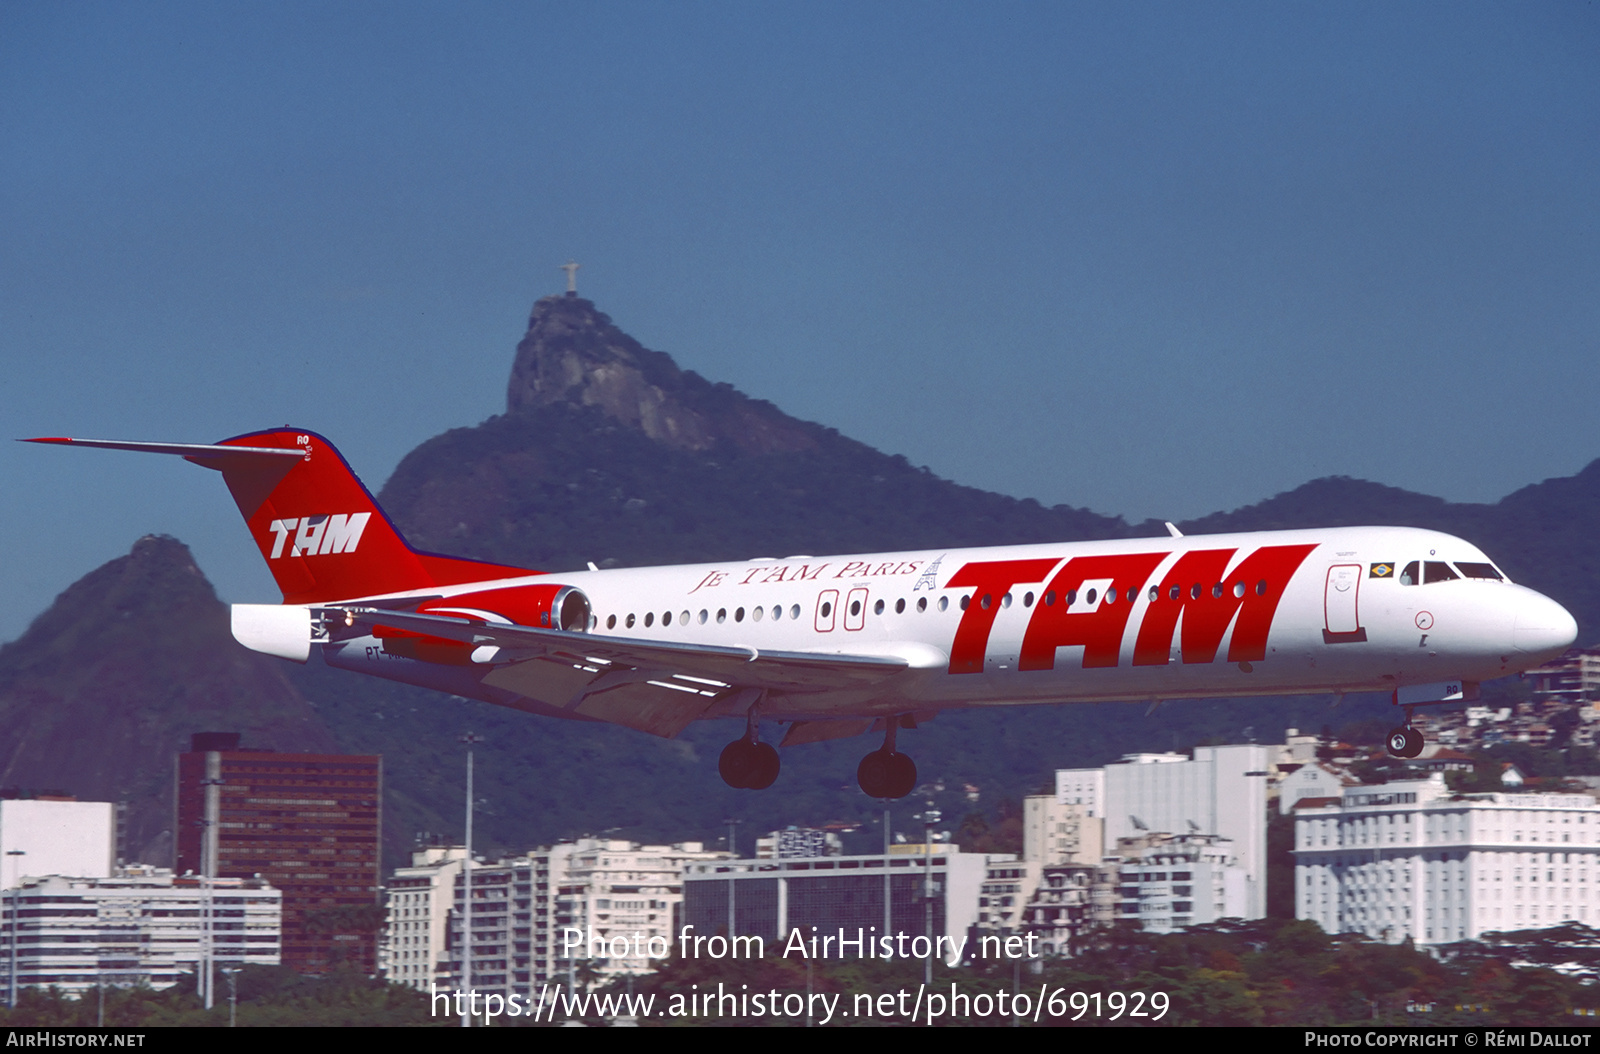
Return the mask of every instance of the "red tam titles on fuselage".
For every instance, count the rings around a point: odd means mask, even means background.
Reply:
[[[869,794],[898,798],[915,784],[915,766],[896,746],[897,732],[948,708],[1040,703],[1388,690],[1408,711],[1390,749],[1413,756],[1422,743],[1409,724],[1409,706],[1472,698],[1477,682],[1533,667],[1565,650],[1577,636],[1574,620],[1558,603],[1508,581],[1483,552],[1456,537],[1412,528],[1362,527],[840,556],[547,574],[412,550],[330,444],[312,432],[258,432],[209,445],[39,440],[176,454],[221,471],[284,595],[284,605],[234,605],[234,635],[250,648],[303,662],[315,655],[327,664],[552,716],[607,721],[669,737],[700,718],[744,718],[747,731],[724,750],[720,771],[733,786],[764,788],[778,776],[778,753],[760,738],[760,723],[785,725],[785,746],[882,729],[885,744],[864,758],[857,776]]]

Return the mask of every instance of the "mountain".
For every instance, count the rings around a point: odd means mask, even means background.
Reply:
[[[585,298],[549,296],[536,304],[513,367],[505,415],[430,439],[404,458],[378,498],[411,542],[421,548],[547,570],[640,565],[735,558],[1114,537],[1165,532],[1065,506],[1050,507],[954,484],[819,425],[791,418],[772,406],[678,368],[668,355],[642,348]]]
[[[0,648],[0,785],[28,790],[60,790],[84,800],[127,801],[125,849],[131,859],[170,865],[172,853],[173,761],[195,731],[242,730],[245,744],[282,750],[326,751],[335,748],[333,737],[290,680],[290,666],[249,651],[232,640],[227,611],[183,544],[169,537],[149,536],[137,540],[129,554],[111,561],[69,586],[19,639]]]

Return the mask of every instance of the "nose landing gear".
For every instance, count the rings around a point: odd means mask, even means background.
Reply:
[[[1412,725],[1412,709],[1407,706],[1404,724],[1390,731],[1387,738],[1387,748],[1391,756],[1408,759],[1418,757],[1422,751],[1425,742],[1423,734]]]
[[[776,749],[769,743],[761,742],[758,737],[758,720],[753,707],[748,718],[746,735],[726,745],[719,758],[719,773],[728,786],[738,789],[762,790],[771,786],[779,775],[781,761]]]
[[[888,719],[884,744],[880,749],[866,755],[859,764],[857,773],[858,783],[863,792],[874,798],[893,799],[904,797],[914,789],[917,779],[916,765],[910,757],[895,751],[896,732],[904,717],[897,715]]]

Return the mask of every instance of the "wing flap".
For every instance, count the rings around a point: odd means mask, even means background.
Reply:
[[[337,625],[396,628],[474,644],[500,647],[512,655],[581,667],[588,666],[599,671],[616,665],[661,672],[663,676],[686,675],[710,679],[728,686],[759,688],[791,694],[873,686],[921,664],[900,656],[771,651],[745,646],[736,647],[643,640],[507,624],[472,622],[445,616],[388,611],[354,606],[317,608],[313,611]]]

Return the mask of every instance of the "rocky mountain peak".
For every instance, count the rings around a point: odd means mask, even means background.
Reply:
[[[723,445],[750,454],[806,451],[818,448],[827,430],[788,416],[769,403],[749,398],[726,384],[713,384],[694,372],[680,369],[669,355],[648,349],[619,329],[589,300],[570,295],[545,297],[535,304],[527,332],[518,347],[508,389],[507,410],[510,415],[556,404],[598,408],[605,416],[666,446],[687,451],[707,451]]]

